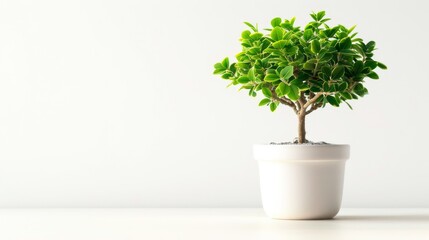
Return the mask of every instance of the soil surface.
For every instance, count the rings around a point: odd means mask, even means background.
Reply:
[[[298,143],[298,139],[296,138],[295,137],[294,141],[290,142],[271,142],[270,145],[328,145],[331,143],[322,142],[324,141],[316,142],[315,142],[308,140],[304,143],[300,144]]]

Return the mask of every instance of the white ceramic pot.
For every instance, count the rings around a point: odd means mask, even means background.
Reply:
[[[350,146],[329,144],[323,145],[268,145],[259,144],[254,146],[254,156],[259,165],[260,180],[263,208],[267,215],[272,218],[279,219],[329,219],[334,217],[338,212],[341,205],[345,164],[350,154]]]

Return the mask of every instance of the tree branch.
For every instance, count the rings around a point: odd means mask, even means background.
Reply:
[[[297,110],[297,115],[299,111],[300,111],[301,107],[301,106],[297,100],[296,102],[294,102],[295,107]]]
[[[315,96],[314,92],[310,92],[309,97],[308,95],[307,101]]]
[[[277,97],[278,96],[273,96],[274,99],[279,101],[279,102],[292,108],[297,115],[298,113],[298,111],[295,104],[291,101],[286,99]]]
[[[272,96],[272,98],[278,101],[283,104],[288,106],[292,108],[297,115],[298,113],[298,111],[295,104],[290,100],[285,98],[282,98],[278,97],[274,90],[271,90]]]
[[[300,111],[303,112],[304,112],[306,108],[304,108],[304,107],[306,103],[305,96],[304,97],[304,92],[301,92],[300,98],[298,100],[300,107]]]
[[[306,108],[317,101],[318,98],[324,94],[325,94],[324,92],[320,92],[318,93],[313,97],[307,101],[308,102],[303,106],[304,112]]]
[[[322,103],[313,103],[308,111],[306,111],[306,115],[310,114],[312,112],[322,106]]]

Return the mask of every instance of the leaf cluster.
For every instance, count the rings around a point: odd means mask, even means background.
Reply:
[[[325,17],[325,11],[316,13],[309,14],[313,20],[303,27],[295,26],[295,18],[284,20],[278,17],[271,20],[271,28],[265,29],[265,33],[260,32],[257,26],[244,22],[250,28],[242,32],[240,42],[243,50],[236,55],[236,62],[231,63],[227,57],[214,65],[214,74],[219,74],[224,79],[230,81],[229,85],[240,85],[240,90],[247,90],[249,95],[255,97],[259,92],[265,97],[260,101],[259,106],[269,106],[273,112],[280,103],[293,107],[297,114],[303,108],[311,107],[312,111],[327,104],[337,107],[343,102],[350,106],[346,101],[361,98],[369,92],[364,85],[365,78],[378,79],[376,68],[387,69],[384,64],[373,59],[373,52],[375,48],[375,41],[364,42],[354,31],[355,26],[348,28],[342,25],[330,26],[326,23],[331,19]]]

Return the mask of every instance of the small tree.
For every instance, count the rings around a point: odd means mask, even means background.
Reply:
[[[309,22],[303,29],[294,26],[295,18],[283,21],[280,17],[272,19],[270,28],[267,35],[259,32],[258,27],[246,22],[245,23],[250,29],[242,32],[240,41],[242,46],[242,51],[236,55],[237,62],[230,64],[228,57],[214,65],[214,74],[220,74],[222,78],[230,81],[229,85],[241,85],[240,89],[247,89],[250,96],[255,97],[260,90],[265,97],[259,102],[259,106],[269,106],[271,111],[275,111],[279,104],[287,105],[298,115],[298,144],[306,143],[305,119],[308,114],[328,104],[337,107],[344,102],[351,108],[348,100],[357,99],[366,95],[368,91],[363,84],[366,77],[378,79],[378,75],[374,72],[375,68],[387,69],[385,65],[373,59],[374,41],[365,42],[361,39],[356,37],[357,33],[353,33],[355,26],[349,28],[339,25],[332,27],[327,25],[328,18],[324,18],[325,11],[309,14],[314,21]]]

